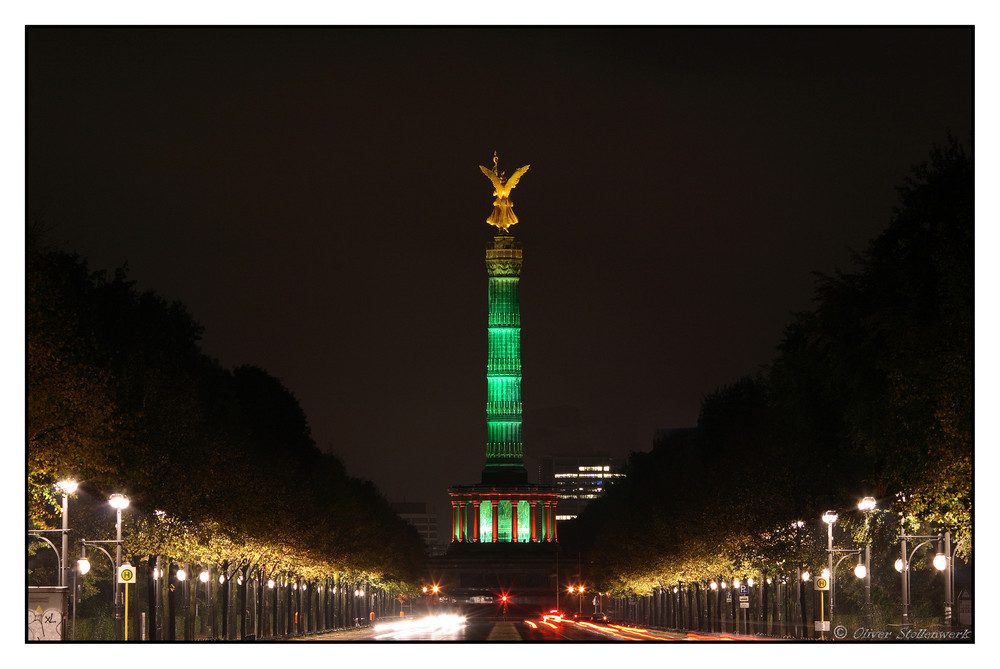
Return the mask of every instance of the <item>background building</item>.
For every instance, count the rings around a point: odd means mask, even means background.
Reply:
[[[550,456],[541,458],[539,469],[539,480],[541,484],[558,487],[559,509],[556,522],[575,518],[589,502],[600,497],[608,487],[624,477],[624,461],[604,455]]]
[[[432,555],[443,551],[443,547],[438,544],[438,515],[432,511],[428,511],[427,503],[419,502],[401,502],[391,504],[391,509],[416,529],[425,543],[426,552]]]

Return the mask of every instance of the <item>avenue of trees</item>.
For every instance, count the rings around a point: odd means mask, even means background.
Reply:
[[[318,449],[311,437],[308,422],[293,393],[265,371],[252,365],[226,370],[199,349],[201,329],[180,303],[170,303],[152,292],[139,292],[121,269],[112,276],[89,270],[84,259],[45,247],[40,235],[29,231],[26,257],[27,279],[27,505],[29,528],[59,528],[61,499],[52,484],[67,476],[81,483],[70,504],[72,560],[76,560],[79,539],[114,539],[114,512],[106,502],[110,493],[125,493],[132,503],[123,514],[124,555],[134,564],[150,564],[155,556],[205,565],[251,566],[263,573],[312,579],[348,577],[403,590],[420,581],[423,548],[417,532],[391,511],[388,503],[371,482],[350,477],[339,459]],[[54,567],[39,559],[37,573],[28,575],[31,584],[55,584]],[[92,561],[95,570],[108,571],[102,558]]]
[[[873,545],[873,597],[899,596],[899,576],[893,568],[901,532],[924,534],[950,530],[960,560],[969,561],[972,553],[973,357],[973,159],[953,140],[932,152],[899,189],[899,203],[886,230],[856,259],[854,271],[818,277],[813,309],[794,315],[767,370],[735,381],[704,398],[697,427],[665,434],[650,452],[631,455],[627,480],[585,510],[573,527],[560,528],[560,539],[576,543],[589,567],[585,576],[603,591],[649,594],[656,586],[738,577],[794,575],[797,568],[819,569],[825,566],[826,526],[819,518],[828,508],[840,512],[834,535],[838,547]],[[879,509],[866,515],[856,505],[863,495],[876,497]]]

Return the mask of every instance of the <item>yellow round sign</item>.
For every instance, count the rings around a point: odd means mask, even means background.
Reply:
[[[828,582],[826,578],[821,577],[816,579],[815,584],[817,590],[828,590]]]
[[[134,582],[136,578],[136,573],[134,569],[131,565],[122,565],[119,570],[118,575],[118,579],[119,583],[124,583],[126,584]]]

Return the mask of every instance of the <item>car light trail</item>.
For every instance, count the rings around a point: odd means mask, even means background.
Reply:
[[[580,624],[581,626],[591,628],[600,632],[606,634],[625,640],[637,640],[633,637],[620,633],[609,627],[600,626],[584,622]]]
[[[375,639],[400,639],[415,635],[438,634],[450,634],[461,630],[466,624],[466,619],[460,616],[443,614],[438,616],[430,616],[420,619],[381,624],[374,627],[376,634]]]

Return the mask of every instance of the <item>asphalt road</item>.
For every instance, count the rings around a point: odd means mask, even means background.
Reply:
[[[405,640],[502,642],[507,641],[601,642],[620,641],[667,641],[689,638],[684,634],[647,630],[624,625],[577,622],[556,616],[548,616],[519,620],[497,620],[475,619],[465,620],[452,616],[440,616],[415,619],[382,621],[371,628],[341,631],[307,637],[300,640],[317,641],[382,641]]]

